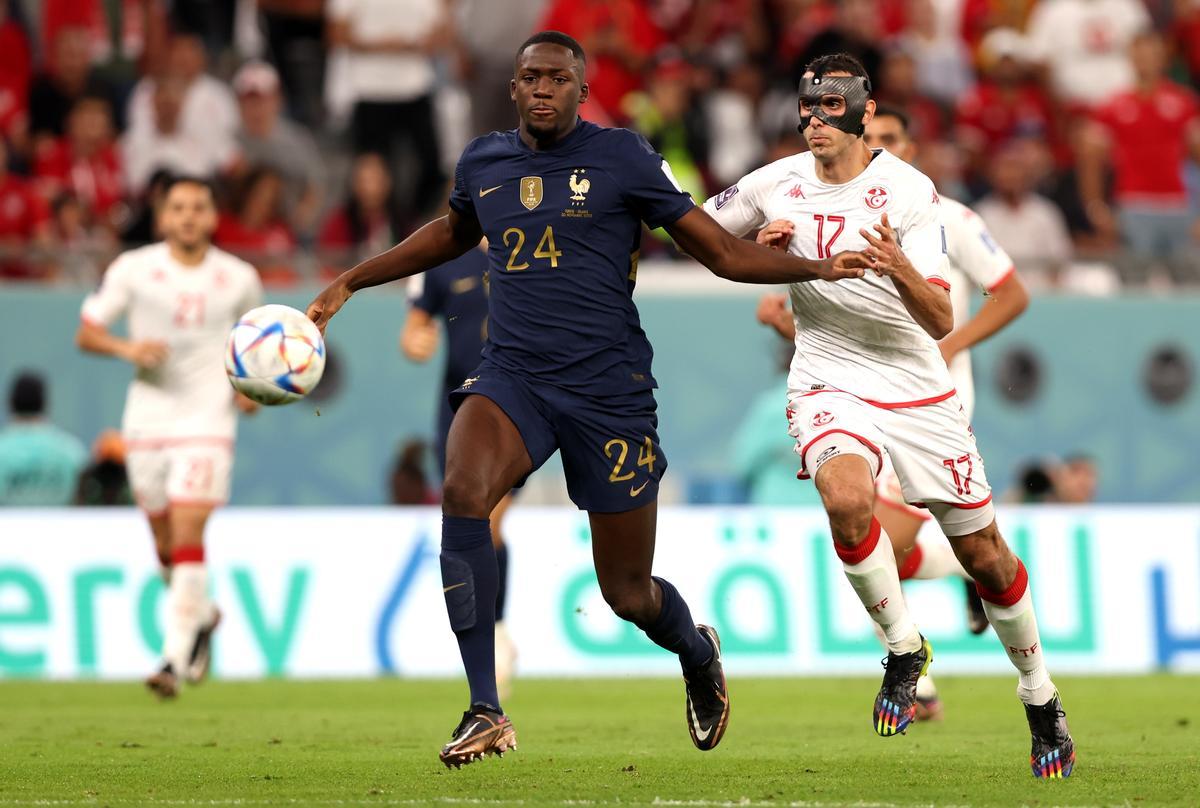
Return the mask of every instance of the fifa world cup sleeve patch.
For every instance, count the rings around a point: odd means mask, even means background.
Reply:
[[[718,211],[735,196],[739,193],[739,188],[736,184],[719,193],[715,199],[715,207]]]

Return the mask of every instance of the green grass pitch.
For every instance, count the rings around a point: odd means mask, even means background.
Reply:
[[[1200,677],[1163,676],[1060,679],[1059,683],[1079,748],[1076,775],[1065,781],[1035,782],[1027,764],[1029,738],[1012,678],[942,677],[939,682],[947,708],[944,722],[916,725],[906,736],[886,739],[874,736],[869,715],[877,681],[866,679],[733,679],[731,725],[720,748],[705,754],[692,748],[685,726],[682,684],[676,680],[520,680],[507,706],[518,730],[518,751],[452,772],[442,768],[435,754],[456,723],[466,695],[458,682],[389,680],[354,682],[213,682],[185,691],[177,702],[160,704],[135,684],[1,682],[0,687],[0,805],[475,805],[571,803],[577,805],[900,806],[1123,806],[1200,805]]]

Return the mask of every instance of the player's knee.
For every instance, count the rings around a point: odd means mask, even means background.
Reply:
[[[482,480],[464,474],[448,473],[442,490],[442,510],[445,515],[481,519],[489,519],[491,504],[488,500],[487,490]]]
[[[606,602],[617,616],[626,621],[641,625],[650,622],[653,618],[653,598],[648,587],[636,587],[627,585],[602,587],[602,594]]]
[[[998,574],[1003,575],[1004,569],[1014,557],[995,527],[954,539],[953,545],[960,562],[968,573],[978,580],[991,579]],[[1014,561],[1010,566],[1016,566]]]
[[[870,530],[873,513],[873,492],[849,488],[823,497],[825,508],[835,542],[845,546],[855,546],[866,538]]]

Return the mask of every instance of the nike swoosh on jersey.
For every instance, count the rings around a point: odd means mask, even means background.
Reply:
[[[479,192],[479,197],[482,198],[504,186],[502,184],[486,189],[481,188]]]
[[[689,702],[689,709],[695,734],[698,740],[702,742],[708,738],[712,731],[712,727],[702,730],[693,706]]]
[[[443,592],[445,593],[457,588],[461,587],[466,585],[466,582],[462,582],[445,587],[444,586]]]
[[[641,486],[636,487],[631,487],[630,492],[630,497],[635,497],[639,495],[645,488],[648,484],[649,481],[645,481]]]

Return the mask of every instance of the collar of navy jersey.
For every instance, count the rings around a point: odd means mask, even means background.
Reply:
[[[574,128],[564,137],[548,149],[533,149],[521,138],[519,129],[510,130],[518,149],[532,156],[547,154],[556,154],[573,145],[579,138],[584,131],[594,125],[577,116]]]

